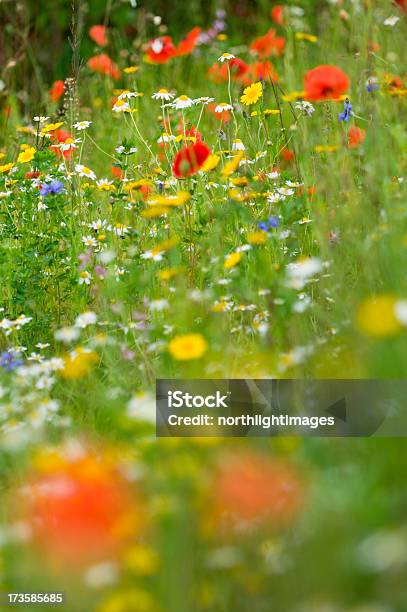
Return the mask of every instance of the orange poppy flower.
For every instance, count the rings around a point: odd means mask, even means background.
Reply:
[[[221,465],[215,477],[211,492],[212,502],[216,518],[228,532],[242,525],[251,526],[262,526],[268,523],[279,525],[293,521],[301,506],[303,497],[303,489],[299,476],[294,469],[284,462],[248,452],[237,456],[230,457]]]
[[[65,89],[65,86],[64,81],[60,80],[56,80],[53,85],[52,87],[49,91],[51,99],[53,102],[57,102],[61,98],[64,93]]]
[[[321,65],[306,73],[304,79],[304,88],[307,100],[314,100],[335,99],[339,97],[347,91],[349,86],[349,80],[346,74],[338,67],[329,65]]]
[[[271,17],[273,21],[277,24],[281,26],[284,25],[284,7],[281,5],[275,5],[271,10]]]
[[[95,72],[99,73],[104,74],[111,77],[116,80],[120,78],[120,72],[117,66],[106,53],[98,55],[94,56],[88,60],[87,64],[89,68]]]
[[[107,28],[102,25],[93,25],[89,30],[89,35],[92,40],[98,45],[102,47],[106,46],[109,42],[107,36]]]
[[[44,552],[49,559],[73,568],[115,556],[130,537],[139,533],[142,522],[142,515],[140,501],[120,472],[110,459],[87,452],[77,457],[71,458],[59,454],[43,460],[47,464],[37,470],[29,480],[27,486],[29,493],[21,503],[25,517],[31,528],[36,545]]]
[[[274,29],[270,29],[265,35],[256,39],[251,43],[250,48],[251,51],[262,59],[273,55],[278,56],[282,54],[284,50],[285,46],[285,38],[276,36],[276,32]]]
[[[201,32],[201,28],[195,27],[187,34],[183,40],[181,40],[176,49],[176,54],[179,56],[187,55],[191,53],[195,49]]]
[[[348,148],[356,148],[364,142],[366,135],[366,131],[362,128],[357,127],[352,125],[349,130],[348,137]]]

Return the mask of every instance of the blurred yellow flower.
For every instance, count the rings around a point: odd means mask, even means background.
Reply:
[[[247,234],[247,239],[250,244],[259,245],[264,244],[267,240],[267,232],[263,231],[258,231]]]
[[[22,151],[19,155],[17,161],[19,163],[25,163],[29,162],[33,159],[36,152],[36,149],[33,147],[29,147]]]
[[[63,358],[64,366],[61,372],[61,376],[66,379],[77,379],[82,378],[90,372],[94,364],[98,362],[99,358],[97,353],[93,351],[88,351],[81,347],[79,347],[74,351]]]
[[[44,126],[41,131],[41,135],[43,136],[50,132],[56,131],[58,129],[63,125],[64,125],[64,122],[59,122],[55,123],[52,123]]]
[[[227,177],[234,173],[237,169],[244,155],[244,151],[239,151],[232,159],[225,164],[222,170],[222,176]]]
[[[317,36],[309,34],[310,33],[296,32],[295,34],[295,38],[298,40],[304,40],[312,43],[316,43],[319,41],[318,40]]]
[[[139,69],[139,67],[135,65],[131,66],[130,66],[123,69],[123,72],[127,74],[132,74],[136,73]]]
[[[392,336],[398,333],[402,327],[400,322],[397,318],[395,310],[397,300],[396,296],[383,294],[365,299],[358,307],[356,317],[356,321],[358,326],[361,331],[370,336],[378,338]]]
[[[168,349],[173,358],[177,360],[184,361],[201,358],[207,350],[208,346],[204,337],[200,334],[186,334],[177,336],[170,341]]]
[[[123,563],[126,569],[135,574],[143,576],[148,576],[156,573],[160,565],[160,560],[158,555],[154,549],[145,545],[139,544],[125,550],[123,557]]]
[[[9,172],[14,166],[16,164],[12,163],[7,163],[9,164],[1,165],[0,168],[0,174]]]
[[[110,595],[109,595],[108,599],[97,608],[97,612],[157,612],[158,609],[151,594],[146,591],[135,588],[127,589],[118,590]]]
[[[200,171],[204,172],[208,172],[216,168],[220,160],[219,156],[215,154],[212,154],[208,156],[203,165],[201,166]]]
[[[232,253],[228,256],[227,257],[224,263],[224,267],[225,269],[229,269],[234,267],[239,264],[242,258],[242,253],[240,252],[235,252],[233,253]]]

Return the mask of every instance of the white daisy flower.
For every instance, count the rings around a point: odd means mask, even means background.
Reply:
[[[74,128],[80,131],[83,130],[87,129],[92,123],[92,121],[81,121],[74,124]]]
[[[78,283],[81,285],[83,284],[90,285],[92,279],[92,275],[88,272],[86,271],[82,271],[81,273],[80,271]]]
[[[233,106],[231,104],[227,103],[220,103],[214,108],[215,113],[221,113],[227,111],[231,111],[233,110]]]
[[[157,100],[171,101],[175,96],[176,95],[170,92],[166,89],[165,88],[161,88],[156,92],[152,95],[152,99]]]
[[[175,101],[172,105],[173,107],[174,108],[178,110],[182,109],[189,108],[194,104],[192,99],[185,95],[180,95]]]
[[[194,104],[198,104],[207,105],[215,100],[214,99],[214,98],[203,96],[204,97],[200,97],[193,100]]]
[[[130,107],[128,102],[126,100],[122,99],[117,99],[112,108],[113,112],[119,113],[120,112],[126,112],[130,111]]]
[[[231,61],[229,60],[235,59],[235,55],[225,52],[227,53],[223,53],[218,59],[218,61],[222,63],[226,61]]]
[[[81,164],[76,164],[75,166],[75,170],[79,175],[80,176],[85,177],[92,180],[96,180],[96,174],[89,168]]]

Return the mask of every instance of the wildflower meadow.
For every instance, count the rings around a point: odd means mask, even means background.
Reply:
[[[403,0],[289,0],[282,5],[271,1],[91,0],[55,1],[4,0],[0,10],[0,606],[19,605],[20,609],[114,612],[407,612],[407,456],[404,438],[280,438],[156,438],[155,385],[157,379],[407,379],[407,212],[406,183],[407,3]]]

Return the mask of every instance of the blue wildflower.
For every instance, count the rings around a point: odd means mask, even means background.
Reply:
[[[61,181],[57,180],[53,180],[50,184],[45,184],[47,183],[42,184],[40,188],[40,194],[43,196],[53,195],[57,195],[61,193],[63,191],[64,187],[63,183]]]
[[[264,231],[268,231],[279,226],[279,221],[277,217],[270,216],[268,220],[269,221],[262,221],[257,224],[257,226],[260,230]]]
[[[373,79],[375,78],[371,78],[367,80],[366,84],[366,88],[367,92],[371,93],[380,89],[380,85]]]
[[[349,99],[347,97],[344,103],[344,110],[343,112],[339,114],[339,120],[342,121],[349,121],[353,113],[352,110],[352,105]]]
[[[12,371],[23,364],[22,360],[18,354],[11,352],[5,351],[0,354],[0,366],[8,372]]]

